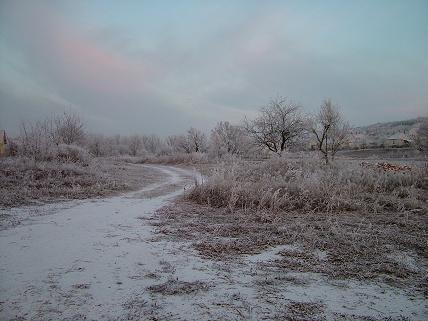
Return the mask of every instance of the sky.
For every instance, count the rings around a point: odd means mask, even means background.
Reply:
[[[89,131],[107,134],[158,134],[163,136],[183,132],[191,126],[207,131],[222,119],[238,124],[245,116],[254,117],[258,109],[275,97],[284,96],[303,106],[304,112],[314,112],[325,98],[331,98],[341,109],[346,119],[355,125],[365,125],[377,122],[407,119],[428,115],[428,0],[290,1],[213,0],[129,1],[98,0],[84,1],[0,0],[0,126],[14,135],[23,121],[32,121],[65,111],[79,113]]]

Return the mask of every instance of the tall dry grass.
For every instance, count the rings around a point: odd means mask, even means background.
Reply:
[[[128,189],[125,183],[118,183],[103,172],[103,165],[93,162],[86,164],[86,158],[81,158],[87,154],[82,154],[79,149],[73,148],[72,145],[67,145],[61,151],[60,155],[66,159],[34,162],[34,160],[24,157],[9,157],[0,159],[0,208],[5,208],[28,204],[53,201],[61,199],[82,199],[90,197],[102,196],[115,191]]]
[[[141,157],[138,163],[161,164],[167,164],[172,165],[183,164],[187,165],[198,164],[205,164],[209,162],[207,153],[199,152],[193,152],[191,153],[177,153],[170,155],[163,155],[151,156]]]
[[[375,168],[367,168],[354,161],[338,161],[330,165],[321,165],[318,161],[309,159],[289,160],[282,158],[278,158],[262,162],[254,163],[240,161],[221,164],[214,169],[212,173],[203,184],[198,185],[187,194],[187,198],[202,204],[206,204],[216,207],[227,207],[232,211],[236,209],[251,209],[279,211],[304,211],[321,212],[354,211],[376,212],[389,211],[400,211],[421,209],[426,205],[428,168],[428,164],[413,165],[411,170],[394,172],[390,172]]]

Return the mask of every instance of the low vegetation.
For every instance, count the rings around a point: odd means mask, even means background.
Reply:
[[[266,210],[247,210],[239,209],[231,212],[226,208],[215,208],[183,200],[173,206],[165,207],[157,212],[159,222],[154,222],[160,234],[168,238],[176,238],[192,242],[195,250],[203,257],[215,260],[233,260],[277,248],[278,255],[264,264],[264,271],[303,272],[312,272],[336,279],[377,280],[412,291],[416,290],[428,295],[427,263],[428,257],[426,246],[428,241],[426,228],[428,224],[426,211],[366,213],[362,212],[338,212],[334,213],[318,212],[285,211],[276,213]]]
[[[265,268],[289,272],[315,272],[334,278],[351,278],[361,280],[379,279],[392,285],[428,294],[427,263],[428,190],[426,178],[428,169],[426,165],[411,164],[411,166],[361,163],[350,161],[337,162],[320,166],[320,161],[305,159],[292,161],[281,158],[260,162],[236,162],[221,164],[208,175],[205,182],[193,187],[178,204],[158,211],[159,223],[154,223],[161,235],[192,241],[195,249],[203,256],[215,260],[227,260],[259,253],[269,248],[282,247],[277,250],[277,257],[266,263]]]
[[[216,207],[226,207],[232,212],[237,209],[248,210],[292,211],[311,212],[326,212],[357,211],[374,213],[387,211],[394,212],[404,212],[414,210],[421,210],[425,207],[428,170],[427,165],[417,165],[397,171],[390,171],[351,161],[339,162],[329,165],[320,165],[318,161],[307,158],[290,161],[283,158],[279,158],[261,162],[241,162],[223,163],[214,169],[211,175],[204,184],[195,187],[187,196],[191,200]]]
[[[175,295],[188,294],[196,292],[203,290],[207,290],[209,287],[209,285],[203,282],[199,281],[190,282],[173,279],[170,279],[164,283],[150,286],[148,289],[151,293],[157,293],[165,295]]]
[[[191,153],[176,153],[171,155],[148,156],[140,158],[139,163],[163,164],[172,165],[182,164],[186,165],[203,164],[209,163],[210,161],[206,153],[193,152]]]
[[[67,153],[59,160],[43,161],[35,162],[31,159],[23,157],[16,157],[0,158],[0,207],[10,207],[69,199],[81,199],[111,195],[118,192],[134,190],[157,180],[159,173],[114,159],[92,159],[87,163],[74,162],[73,153]]]

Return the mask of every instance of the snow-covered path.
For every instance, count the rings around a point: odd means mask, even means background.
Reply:
[[[65,319],[83,319],[84,315],[88,320],[108,318],[121,315],[122,307],[136,289],[142,286],[146,273],[159,267],[164,251],[168,251],[167,244],[149,241],[153,237],[152,228],[144,221],[150,218],[153,212],[164,205],[172,198],[182,192],[184,187],[190,184],[193,172],[168,166],[150,166],[155,170],[162,171],[169,178],[159,183],[153,184],[139,191],[116,197],[84,201],[67,208],[58,209],[55,213],[34,218],[15,228],[0,231],[0,320],[7,320],[16,318],[48,320]]]
[[[0,320],[62,320],[66,321],[95,320],[258,320],[282,319],[288,313],[287,306],[294,303],[323,304],[327,320],[343,320],[342,313],[350,316],[345,320],[367,320],[366,316],[376,320],[388,317],[395,319],[405,316],[412,320],[424,320],[428,310],[426,299],[419,294],[411,295],[404,290],[370,281],[330,280],[317,273],[286,272],[269,268],[269,262],[277,257],[281,247],[271,248],[259,254],[244,256],[234,261],[216,262],[198,256],[192,245],[193,240],[181,241],[167,238],[168,230],[160,238],[156,233],[155,211],[183,192],[183,187],[192,185],[195,172],[168,166],[150,166],[155,171],[162,171],[168,178],[141,190],[113,198],[80,201],[38,207],[38,215],[43,208],[48,215],[38,216],[27,215],[30,207],[19,209],[12,214],[27,218],[21,225],[0,231]],[[313,319],[324,320],[315,315]]]

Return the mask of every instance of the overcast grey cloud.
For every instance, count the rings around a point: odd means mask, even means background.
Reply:
[[[15,131],[21,121],[41,118],[54,112],[71,109],[81,113],[91,131],[118,133],[157,133],[163,135],[182,131],[191,126],[207,129],[217,121],[227,119],[237,123],[246,115],[253,115],[258,108],[272,97],[282,95],[301,103],[308,112],[316,108],[324,98],[330,97],[343,107],[346,116],[353,124],[366,124],[379,121],[409,118],[427,114],[428,96],[428,64],[426,60],[428,46],[424,38],[428,32],[428,6],[426,1],[360,1],[353,4],[333,1],[326,2],[278,1],[257,2],[247,1],[222,2],[188,1],[136,2],[5,1],[0,4],[0,105],[0,126]]]

